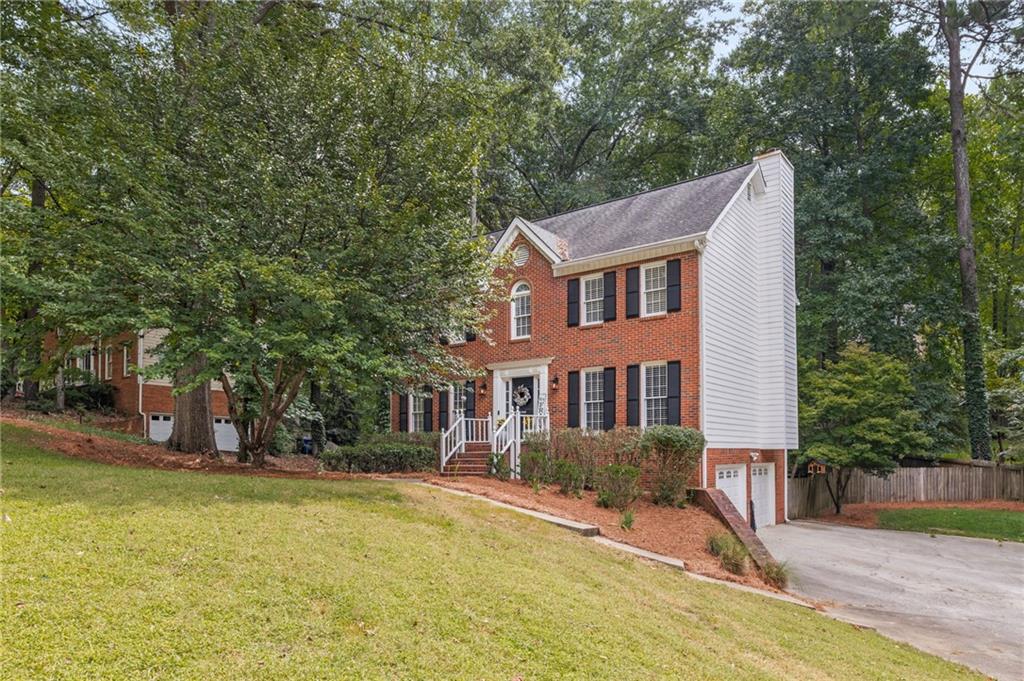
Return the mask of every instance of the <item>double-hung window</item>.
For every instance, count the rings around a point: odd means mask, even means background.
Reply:
[[[420,395],[411,395],[411,430],[415,432],[423,432],[425,429],[425,398]]]
[[[130,369],[130,358],[131,348],[127,344],[122,347],[122,377],[129,377],[131,372]]]
[[[111,346],[107,346],[104,351],[104,380],[110,380],[113,378],[113,349]]]
[[[667,267],[665,262],[656,264],[646,265],[642,267],[642,316],[650,316],[667,312]]]
[[[529,338],[532,330],[532,298],[530,286],[525,282],[519,282],[512,288],[511,313],[511,339]]]
[[[604,279],[603,275],[598,275],[593,277],[587,278],[582,280],[583,286],[583,324],[597,324],[602,322],[604,317]]]
[[[585,430],[602,430],[603,424],[604,368],[583,370],[584,386],[584,393],[582,421]]]
[[[644,426],[662,425],[667,423],[668,410],[667,406],[668,400],[668,369],[667,364],[649,364],[643,366],[643,404]]]
[[[452,386],[451,394],[452,422],[461,416],[464,416],[466,400],[466,386],[462,383],[457,383]]]

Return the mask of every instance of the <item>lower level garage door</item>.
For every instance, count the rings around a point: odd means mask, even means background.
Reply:
[[[715,470],[715,487],[723,491],[744,518],[748,518],[746,498],[746,465],[740,464],[738,465],[716,465]]]
[[[148,438],[157,442],[162,442],[169,439],[172,431],[173,423],[173,416],[166,414],[150,414],[149,420]]]
[[[217,417],[214,420],[214,431],[217,448],[222,451],[238,451],[238,436],[230,419]],[[173,416],[168,414],[149,414],[149,439],[158,442],[169,440],[172,430],[173,424]]]
[[[214,430],[218,449],[222,451],[238,451],[238,446],[239,442],[237,433],[231,419],[218,417],[214,419]]]
[[[755,523],[757,528],[766,527],[775,524],[775,463],[751,465],[751,494],[754,506]]]

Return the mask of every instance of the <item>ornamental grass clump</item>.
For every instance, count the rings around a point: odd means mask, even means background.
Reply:
[[[745,574],[747,570],[749,553],[746,548],[734,534],[727,532],[723,532],[711,536],[708,541],[708,550],[719,559],[724,569],[734,574],[740,575]]]

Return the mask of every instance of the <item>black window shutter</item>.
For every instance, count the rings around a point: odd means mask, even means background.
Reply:
[[[464,409],[464,416],[466,419],[475,418],[475,399],[476,381],[466,381],[466,387]]]
[[[408,431],[408,396],[403,394],[398,394],[399,408],[399,431],[404,432]]]
[[[640,365],[636,365],[627,366],[627,426],[640,426]]]
[[[471,330],[466,330],[464,336],[465,340],[468,342],[476,340],[476,333]]]
[[[681,307],[680,280],[680,259],[668,260],[666,267],[667,283],[666,297],[667,295],[667,312],[679,311]]]
[[[640,267],[633,267],[626,270],[626,318],[632,318],[640,316]]]
[[[424,432],[431,432],[433,429],[433,424],[432,415],[433,407],[432,390],[428,387],[425,386],[424,389],[427,393],[423,400],[424,418]]]
[[[616,319],[616,271],[610,271],[603,274],[604,279],[603,284],[604,291],[603,312],[603,321],[612,321]]]
[[[578,371],[568,372],[568,416],[567,423],[569,428],[578,428],[580,425],[580,374]]]
[[[449,426],[448,401],[449,395],[447,390],[438,390],[438,430],[442,432],[446,431]]]
[[[676,426],[680,425],[680,387],[681,369],[679,361],[667,362],[668,385],[667,396],[667,424]]]
[[[580,281],[577,277],[567,281],[567,325],[570,327],[578,326],[580,322],[579,310],[580,292]]]
[[[603,430],[612,430],[615,426],[616,371],[614,367],[604,368],[603,383],[603,415],[602,426]]]

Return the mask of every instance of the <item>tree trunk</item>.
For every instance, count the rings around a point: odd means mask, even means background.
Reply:
[[[166,445],[169,450],[216,455],[217,449],[214,431],[210,382],[207,380],[191,391],[176,395],[174,399],[174,418],[171,435]],[[191,363],[182,367],[176,372],[174,382],[175,388],[189,383],[194,376],[206,368],[206,358],[200,355],[194,358]]]
[[[23,380],[23,393],[25,401],[35,401],[39,399],[39,384],[32,374],[40,368],[41,350],[34,333],[28,332],[23,337],[29,338],[29,345],[25,349],[25,364],[28,371]],[[36,216],[39,221],[43,219],[41,212],[45,210],[46,186],[42,180],[34,178],[31,184],[31,206],[34,211],[39,211],[40,215]],[[22,313],[22,321],[25,326],[29,326],[34,320],[38,314],[38,306],[32,305]],[[42,267],[38,261],[31,261],[28,266],[28,271],[30,275],[36,272]]]
[[[939,1],[938,5],[940,14],[940,27],[947,42],[949,61],[949,94],[952,150],[957,228],[960,240],[959,263],[961,279],[962,329],[964,356],[964,384],[972,459],[991,459],[990,418],[986,391],[978,292],[976,260],[972,219],[966,124],[964,112],[964,79],[962,75],[960,33],[956,17],[947,16],[947,3]]]

